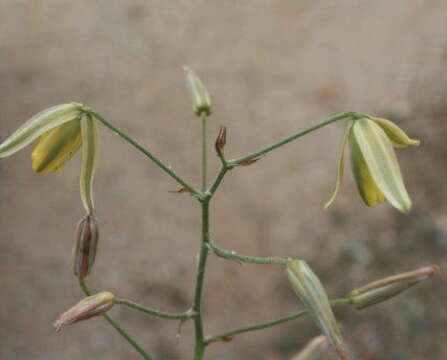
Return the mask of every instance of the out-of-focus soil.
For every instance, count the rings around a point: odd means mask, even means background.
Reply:
[[[0,140],[4,138],[33,114],[53,104],[74,101],[87,103],[116,125],[138,139],[192,184],[199,184],[199,122],[191,112],[190,101],[184,87],[181,65],[188,64],[199,73],[212,94],[214,112],[210,120],[210,135],[213,139],[221,123],[229,127],[228,157],[239,156],[343,111],[358,111],[390,118],[423,142],[421,147],[398,150],[398,157],[415,208],[405,216],[386,205],[367,209],[357,193],[349,170],[338,201],[328,213],[321,210],[334,184],[337,152],[344,124],[334,124],[270,154],[253,166],[231,170],[212,203],[211,235],[221,247],[256,256],[291,256],[305,259],[322,279],[331,297],[342,297],[354,287],[375,279],[429,264],[447,264],[446,161],[447,74],[447,4],[444,0],[418,1],[317,1],[265,0],[251,1],[175,0],[133,1],[1,0],[0,5]],[[68,163],[59,175],[37,175],[30,171],[30,148],[0,162],[0,359],[60,359],[136,359],[140,358],[101,318],[83,322],[55,334],[52,324],[57,315],[82,297],[71,271],[70,259],[75,224],[84,215],[78,191],[79,159]],[[153,307],[172,312],[186,310],[192,300],[199,226],[199,206],[190,196],[168,193],[178,188],[172,180],[114,134],[101,127],[102,149],[95,190],[101,237],[96,266],[87,283],[95,290],[107,290]],[[336,310],[347,343],[356,359],[436,360],[447,359],[447,321],[445,280],[431,280],[390,301],[359,312],[345,308]],[[204,303],[206,333],[214,333],[274,318],[302,308],[278,267],[232,263],[211,255],[207,270]],[[302,319],[271,329],[235,337],[232,342],[212,344],[207,351],[208,359],[290,359],[318,330],[310,319]],[[156,320],[117,306],[110,314],[158,359],[191,359],[193,324],[184,324],[180,344],[176,340],[177,322]],[[211,179],[218,169],[218,160],[211,156]]]

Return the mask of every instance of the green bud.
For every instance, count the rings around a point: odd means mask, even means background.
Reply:
[[[304,304],[306,308],[314,319],[321,331],[329,340],[335,348],[337,353],[341,359],[347,359],[347,353],[343,344],[343,340],[328,298],[324,288],[320,281],[310,268],[305,261],[299,260],[292,260],[287,265],[285,269],[285,274],[292,286],[295,292]]]
[[[382,302],[400,294],[403,291],[430,277],[440,275],[440,266],[431,266],[412,271],[388,277],[368,284],[352,291],[348,296],[351,300],[352,304],[358,309],[362,309],[375,304]]]
[[[207,116],[211,114],[211,103],[210,96],[206,88],[203,84],[199,77],[188,67],[184,65],[183,69],[185,73],[185,78],[186,86],[190,94],[192,100],[192,104],[193,110],[196,115],[201,116],[202,112],[206,114]]]

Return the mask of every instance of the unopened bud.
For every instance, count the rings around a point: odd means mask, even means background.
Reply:
[[[97,223],[95,217],[91,215],[86,215],[79,223],[77,227],[75,248],[73,250],[73,267],[74,275],[82,279],[86,277],[91,271],[95,261],[99,236]]]
[[[255,158],[252,158],[241,162],[237,165],[244,166],[249,166],[255,163],[264,157],[266,155],[263,155]]]
[[[194,113],[199,116],[204,112],[207,116],[211,114],[211,102],[209,94],[207,90],[198,76],[188,67],[184,65],[183,69],[185,73],[185,79],[186,85],[192,99],[192,105]]]
[[[367,307],[384,301],[397,295],[403,291],[430,277],[440,275],[440,266],[431,266],[385,278],[368,284],[352,291],[348,296],[351,300],[356,309],[362,309]]]
[[[94,295],[85,298],[79,302],[74,306],[59,316],[59,318],[54,322],[54,326],[57,332],[59,332],[63,326],[68,325],[84,320],[88,319],[92,317],[101,315],[105,313],[113,307],[115,298],[115,295],[109,292],[101,292]]]
[[[325,290],[322,284],[318,278],[310,268],[305,261],[299,260],[293,260],[287,263],[285,273],[295,292],[302,301],[322,332],[334,347],[340,359],[347,359],[347,352],[344,346],[342,337]]]
[[[227,130],[225,126],[220,126],[219,132],[215,142],[215,149],[217,153],[218,156],[223,156],[223,151],[226,144],[227,137],[226,136],[226,130]]]

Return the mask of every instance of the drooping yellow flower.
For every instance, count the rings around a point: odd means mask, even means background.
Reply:
[[[412,204],[404,184],[398,162],[393,147],[419,146],[420,141],[409,138],[400,128],[389,120],[365,116],[359,119],[349,120],[341,143],[336,184],[332,196],[323,208],[327,209],[334,201],[339,191],[343,179],[344,165],[344,150],[348,142],[350,149],[352,170],[359,192],[366,205],[373,207],[386,200],[394,207],[402,212],[407,212],[411,209]]]
[[[83,204],[88,214],[93,214],[93,202],[92,191],[94,174],[98,149],[97,129],[96,124],[89,113],[85,111],[83,105],[76,103],[72,103],[54,106],[35,115],[18,129],[0,145],[0,158],[9,156],[20,150],[37,139],[37,143],[32,153],[32,168],[36,173],[43,174],[58,172],[63,165],[82,147],[82,161],[80,181],[80,191]]]

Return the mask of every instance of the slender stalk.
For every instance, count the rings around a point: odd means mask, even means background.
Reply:
[[[224,258],[240,262],[244,262],[258,264],[270,264],[285,265],[291,260],[286,258],[272,257],[257,257],[241,255],[237,254],[235,251],[231,251],[220,248],[211,241],[208,243],[208,247],[217,255]]]
[[[306,310],[303,310],[277,319],[272,321],[261,323],[254,325],[243,327],[215,335],[206,337],[205,340],[205,344],[207,345],[213,342],[221,341],[226,339],[230,339],[236,335],[244,333],[258,330],[278,325],[301,317],[310,313]],[[333,307],[338,306],[351,305],[351,299],[337,299],[330,302]]]
[[[351,117],[356,118],[361,115],[354,112],[346,112],[348,113],[343,113],[330,118],[307,129],[294,134],[265,147],[257,151],[241,157],[234,159],[228,161],[228,164],[234,166],[267,153],[292,141],[307,134],[332,123],[342,119],[351,118]]]
[[[207,118],[207,114],[204,110],[201,115],[202,129],[202,184],[202,192],[206,191],[207,186],[207,182],[208,162],[208,152],[207,150],[208,146],[207,141],[208,123]]]
[[[228,171],[230,168],[223,164],[216,178],[213,183],[209,189],[206,193],[212,196],[220,185],[225,175]]]
[[[202,315],[202,304],[204,280],[206,264],[209,249],[207,245],[209,241],[209,207],[210,197],[205,197],[201,203],[201,219],[202,223],[201,228],[200,249],[198,257],[195,291],[192,308],[191,310],[197,314],[194,319],[195,335],[194,360],[202,360],[204,355],[205,346],[204,339],[204,331]],[[206,115],[202,115],[202,191],[205,192],[207,185],[207,120]]]
[[[173,320],[186,320],[192,318],[196,315],[194,312],[188,311],[181,313],[176,314],[163,312],[146,307],[129,300],[123,299],[117,299],[114,304],[123,305],[133,309],[138,310],[154,317]]]
[[[182,186],[186,188],[190,193],[200,199],[201,199],[202,195],[199,191],[195,190],[193,186],[190,185],[165,164],[157,157],[150,152],[137,141],[126,134],[117,128],[109,122],[99,114],[90,109],[87,111],[111,130],[117,135],[124,139],[150,159],[166,173],[169,175]]]
[[[105,314],[103,316],[106,320],[135,350],[146,360],[154,360],[154,358],[141,348],[126,331],[119,326],[117,322],[112,319],[109,315]],[[79,283],[81,288],[86,296],[90,296],[91,293],[86,284],[84,280],[79,278]]]

